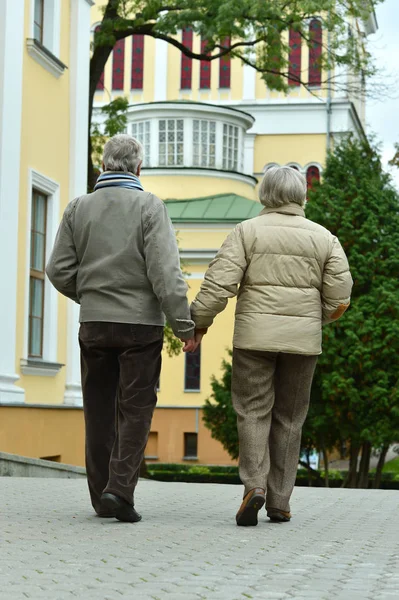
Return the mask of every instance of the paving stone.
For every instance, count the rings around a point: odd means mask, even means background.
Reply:
[[[0,495],[2,502],[0,517],[0,600],[75,600],[117,600],[121,598],[144,600],[303,600],[389,600],[399,599],[399,523],[398,518],[399,498],[396,492],[380,490],[334,490],[315,488],[296,488],[292,502],[293,520],[285,524],[271,524],[262,510],[258,528],[237,528],[234,517],[241,500],[242,490],[239,486],[173,483],[141,481],[137,490],[136,503],[144,521],[131,525],[97,518],[90,509],[86,481],[24,478],[0,478]]]

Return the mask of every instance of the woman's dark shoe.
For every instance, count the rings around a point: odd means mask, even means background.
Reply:
[[[247,493],[236,516],[236,523],[240,526],[256,526],[258,523],[258,511],[265,505],[265,491],[261,488],[256,488]]]
[[[289,512],[283,511],[279,509],[269,508],[267,508],[267,515],[270,519],[271,521],[278,522],[289,522],[291,518],[291,513]]]
[[[142,518],[140,514],[136,512],[132,504],[128,503],[127,501],[120,497],[110,493],[103,493],[101,497],[101,503],[104,509],[108,514],[112,514],[117,520],[125,522],[130,522],[132,523],[140,521]]]

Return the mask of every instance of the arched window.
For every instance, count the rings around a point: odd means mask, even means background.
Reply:
[[[200,89],[210,89],[211,85],[211,62],[204,60],[200,60]],[[206,52],[207,40],[201,38],[201,54],[210,54]]]
[[[104,71],[103,71],[99,80],[97,84],[96,89],[98,91],[103,91],[104,89]],[[100,30],[100,26],[97,26],[95,29],[95,35]]]
[[[298,171],[300,171],[299,167],[297,165],[293,164],[288,164],[287,166]]]
[[[318,167],[313,165],[308,167],[306,173],[306,178],[307,182],[308,190],[311,189],[314,184],[315,181],[320,181],[320,171]]]
[[[180,85],[181,89],[192,89],[192,59],[186,56],[182,52],[181,61],[181,83]],[[182,33],[182,43],[187,49],[192,50],[193,46],[193,31],[189,28],[185,28]]]
[[[230,88],[231,72],[231,61],[230,54],[220,58],[219,65],[219,88]],[[224,39],[222,46],[224,47],[230,47],[230,36]]]
[[[300,32],[290,29],[289,36],[289,77],[288,81],[289,85],[296,86],[300,86],[301,66],[301,36]]]
[[[322,44],[322,26],[319,19],[312,19],[309,26],[309,37],[310,41],[309,52],[309,85],[321,86],[321,66]]]
[[[143,90],[143,76],[144,54],[144,35],[133,35],[132,52],[132,62],[131,85],[131,89]]]
[[[113,59],[112,82],[112,90],[124,90],[124,73],[125,51],[125,39],[117,41],[113,50]]]

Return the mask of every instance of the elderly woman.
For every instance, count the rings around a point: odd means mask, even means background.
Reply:
[[[291,517],[289,504],[296,477],[302,429],[308,410],[312,380],[318,356],[321,352],[322,326],[341,317],[349,305],[352,281],[346,256],[337,238],[326,229],[305,218],[306,180],[299,172],[289,167],[274,167],[267,171],[260,187],[259,196],[264,208],[258,217],[239,224],[228,237],[207,272],[200,291],[191,308],[197,331],[197,344],[217,316],[226,306],[228,299],[238,295],[235,319],[232,386],[232,402],[237,415],[239,442],[239,470],[241,480],[245,487],[243,501],[235,518],[238,525],[257,525],[259,509],[265,504],[269,519],[277,521],[289,521]]]

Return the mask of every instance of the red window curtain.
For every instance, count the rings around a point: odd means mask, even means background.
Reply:
[[[132,68],[131,85],[131,89],[136,89],[143,90],[143,76],[144,54],[144,35],[133,35],[132,58]]]
[[[318,167],[314,166],[310,166],[307,170],[306,175],[308,190],[312,189],[312,187],[315,181],[320,181],[320,172]]]
[[[309,85],[314,85],[321,86],[321,65],[322,43],[322,27],[321,23],[318,19],[314,19],[310,22],[309,29],[310,46],[309,49]]]
[[[96,90],[101,91],[105,90],[104,89],[104,71],[103,71],[99,80],[96,87]],[[100,26],[97,26],[95,30],[95,34],[96,33],[100,30]]]
[[[113,54],[112,88],[114,90],[124,90],[124,74],[125,52],[125,38],[117,42],[114,47]]]
[[[200,89],[210,89],[211,79],[211,63],[202,59],[200,62]],[[206,52],[207,40],[201,39],[201,54],[205,54]]]
[[[301,66],[301,36],[300,32],[290,29],[289,36],[289,77],[288,81],[289,85],[296,86],[300,86]]]
[[[180,85],[181,89],[192,89],[192,59],[182,54],[181,59],[181,83]],[[193,31],[189,28],[185,28],[182,33],[182,43],[187,49],[192,50],[193,46]]]
[[[231,83],[231,59],[228,54],[220,59],[219,66],[219,88],[230,88]],[[230,41],[230,37],[226,37],[222,44],[223,47],[230,47],[231,42]]]

